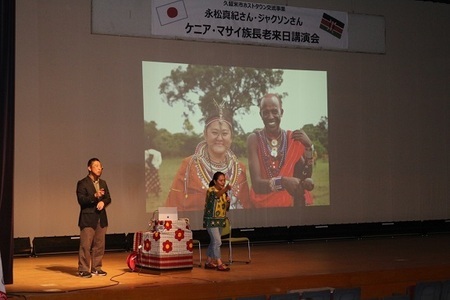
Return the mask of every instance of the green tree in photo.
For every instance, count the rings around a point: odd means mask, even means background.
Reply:
[[[216,104],[223,105],[224,110],[228,112],[233,118],[237,115],[245,115],[249,113],[252,106],[257,105],[257,100],[273,88],[281,85],[283,81],[283,71],[279,70],[233,67],[226,68],[219,66],[208,66],[188,65],[185,69],[181,66],[171,71],[170,75],[164,78],[159,87],[163,100],[171,106],[176,103],[181,102],[186,106],[187,110],[184,114],[185,123],[190,124],[189,119],[189,113],[193,113],[196,107],[200,108],[204,119],[212,112],[217,112]],[[241,127],[235,123],[234,126],[238,134],[243,132]]]

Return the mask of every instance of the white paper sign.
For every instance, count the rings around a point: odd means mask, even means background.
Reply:
[[[172,38],[233,42],[270,45],[286,47],[301,47],[327,49],[348,49],[348,14],[344,12],[302,8],[280,5],[266,4],[235,1],[211,0],[207,1],[199,0],[152,0],[151,35]]]

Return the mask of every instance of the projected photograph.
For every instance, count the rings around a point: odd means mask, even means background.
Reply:
[[[224,173],[230,186],[231,210],[279,207],[321,206],[330,204],[329,181],[327,93],[327,72],[318,70],[263,69],[245,67],[197,65],[144,61],[142,65],[143,73],[143,92],[145,147],[144,151],[146,202],[146,212],[152,212],[162,206],[175,206],[180,211],[200,211],[204,209],[205,195],[213,174],[219,171]]]

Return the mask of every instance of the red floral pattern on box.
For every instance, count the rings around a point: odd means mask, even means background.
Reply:
[[[175,233],[175,239],[179,241],[183,240],[184,238],[184,233],[185,231],[181,229],[178,229]]]
[[[186,250],[190,252],[193,252],[193,241],[191,238],[190,240],[186,242]]]
[[[144,242],[144,250],[148,252],[151,250],[151,241],[148,239],[147,238]]]
[[[176,221],[155,221],[151,223],[156,225],[150,231],[144,232],[136,232],[134,237],[133,250],[137,253],[136,264],[137,266],[161,269],[188,268],[192,268],[193,264],[193,252],[192,233],[187,219],[181,219]]]
[[[167,230],[171,230],[172,228],[172,221],[170,220],[166,220],[164,223],[164,228]]]
[[[163,251],[167,253],[168,253],[172,252],[173,248],[172,247],[173,243],[168,240],[167,239],[164,243],[163,241]]]

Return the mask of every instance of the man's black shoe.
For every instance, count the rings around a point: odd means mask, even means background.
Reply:
[[[108,273],[104,271],[100,269],[101,270],[96,270],[92,271],[92,275],[101,276],[106,276],[107,274]]]
[[[92,277],[91,273],[84,271],[80,271],[79,274],[80,277],[86,278],[90,278]]]

